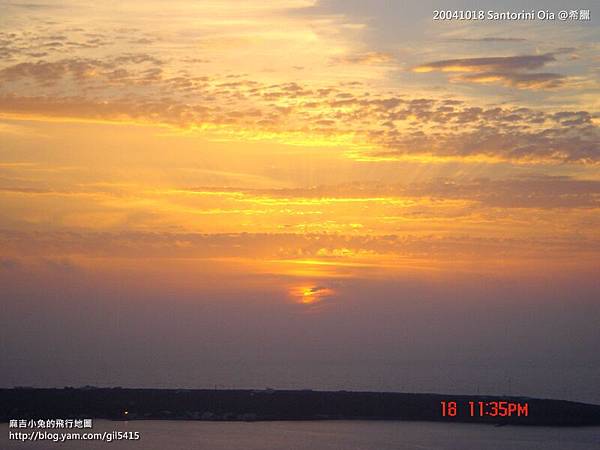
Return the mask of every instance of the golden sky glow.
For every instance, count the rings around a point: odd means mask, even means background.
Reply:
[[[62,2],[60,6],[4,2],[0,39],[0,250],[3,260],[36,267],[36,261],[65,261],[91,271],[105,267],[107,257],[117,265],[147,257],[185,268],[183,261],[197,261],[200,266],[254,276],[281,275],[280,289],[304,304],[322,303],[335,294],[334,282],[348,278],[391,278],[413,272],[432,277],[458,270],[475,273],[569,268],[593,272],[600,256],[600,200],[597,29],[580,24],[579,34],[566,27],[539,32],[538,25],[516,26],[514,38],[503,38],[494,27],[440,25],[435,30],[423,17],[419,34],[409,27],[390,36],[380,18],[309,1],[293,0],[278,2]],[[198,289],[208,281],[198,276]]]
[[[415,1],[365,0],[0,0],[0,386],[86,386],[330,389],[512,395],[598,402],[600,322],[600,11],[597,0],[582,0],[573,6],[553,0]],[[590,9],[590,21],[433,21],[434,8],[461,10]]]

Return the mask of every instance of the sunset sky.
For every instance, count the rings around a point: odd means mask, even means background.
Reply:
[[[509,377],[514,392],[600,402],[600,393],[590,391],[589,383],[600,376],[600,31],[596,1],[578,2],[577,9],[591,9],[591,21],[432,21],[432,11],[449,2],[305,0],[259,1],[0,1],[0,382],[4,385],[79,385],[272,387],[502,392]],[[452,9],[561,10],[569,2],[496,1],[452,1]]]

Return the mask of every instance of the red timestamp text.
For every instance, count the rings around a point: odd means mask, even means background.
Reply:
[[[442,417],[455,417],[459,414],[459,410],[464,411],[471,417],[527,417],[529,414],[529,404],[526,402],[519,402],[499,400],[491,401],[470,401],[460,406],[456,401],[441,401],[441,413]],[[462,412],[460,415],[465,415]]]

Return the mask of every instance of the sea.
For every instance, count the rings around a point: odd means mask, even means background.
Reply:
[[[119,422],[95,420],[92,430],[75,430],[79,433],[90,432],[113,436],[117,435],[140,438],[115,440],[109,443],[99,440],[76,440],[57,443],[51,441],[25,442],[8,439],[8,424],[1,424],[3,438],[1,448],[9,450],[72,449],[153,450],[368,450],[593,450],[600,450],[600,427],[564,428],[509,426],[498,427],[480,424],[386,421],[295,421],[253,422],[161,421],[131,421]]]

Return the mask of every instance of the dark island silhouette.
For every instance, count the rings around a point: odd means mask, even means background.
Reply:
[[[396,420],[481,423],[500,425],[579,426],[600,425],[600,405],[566,401],[509,396],[419,394],[375,392],[286,390],[137,389],[125,388],[22,388],[0,389],[0,421],[7,422],[12,419],[90,418],[116,420],[205,420],[218,421],[327,420]],[[499,401],[527,404],[527,415],[495,416],[489,415],[490,407],[480,416],[479,402],[489,405]],[[442,402],[456,402],[456,416],[442,415]],[[468,402],[475,402],[477,414],[473,415]]]

